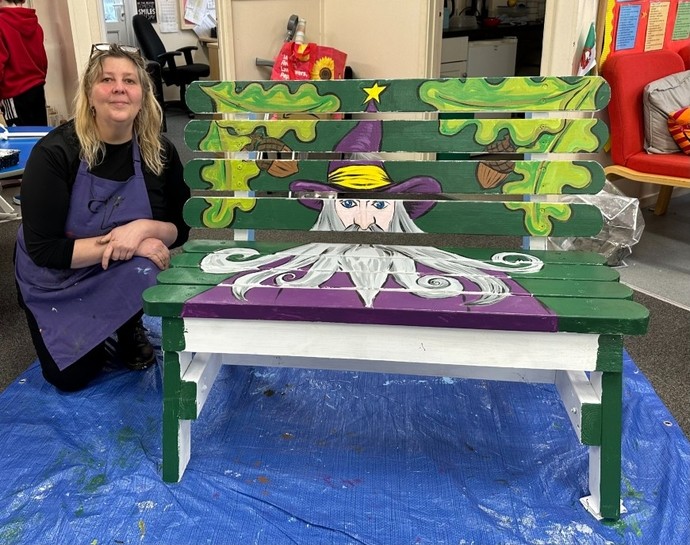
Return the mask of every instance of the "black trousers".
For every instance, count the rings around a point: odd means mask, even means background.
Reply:
[[[26,314],[27,322],[31,337],[42,369],[42,373],[46,381],[63,391],[77,391],[84,388],[99,375],[110,358],[111,351],[108,346],[110,339],[105,339],[85,355],[61,371],[46,347],[34,316],[24,303],[19,287],[16,283],[18,302]],[[136,325],[143,315],[142,309],[116,330],[118,337],[128,338],[132,337]]]
[[[45,126],[48,124],[44,86],[45,85],[41,84],[30,89],[12,99],[14,110],[11,106],[3,108],[3,113],[8,125],[25,126]]]

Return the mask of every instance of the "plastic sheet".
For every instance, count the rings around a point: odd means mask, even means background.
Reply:
[[[44,381],[36,364],[0,395],[0,475],[0,543],[7,544],[310,544],[611,544],[690,544],[690,444],[633,362],[626,358],[624,380],[623,498],[628,511],[618,523],[597,522],[578,502],[586,487],[586,449],[580,446],[553,386],[408,376],[267,368],[223,367],[199,421],[193,424],[192,458],[180,484],[161,482],[161,369],[156,367],[140,373],[113,368],[84,393],[60,394]]]
[[[561,198],[563,202],[594,204],[600,209],[604,222],[603,229],[594,237],[552,237],[547,240],[549,249],[592,251],[597,252],[607,257],[607,264],[611,266],[624,265],[624,259],[632,254],[632,247],[640,240],[644,227],[644,219],[639,207],[638,199],[627,197],[610,182],[606,181],[602,191],[594,195],[571,195]]]

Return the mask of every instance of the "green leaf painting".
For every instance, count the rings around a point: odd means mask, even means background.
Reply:
[[[212,99],[217,113],[266,112],[278,111],[285,112],[295,112],[317,114],[337,112],[340,104],[339,98],[333,94],[321,95],[313,83],[302,83],[296,92],[291,92],[287,84],[268,83],[267,90],[261,83],[253,83],[243,86],[235,82],[221,82],[210,86],[201,86],[201,90]]]
[[[597,93],[607,84],[598,78],[467,78],[465,79],[452,79],[444,81],[431,80],[421,85],[419,94],[421,100],[439,111],[450,112],[471,112],[484,110],[493,111],[547,111],[570,110],[591,110],[598,109]]]

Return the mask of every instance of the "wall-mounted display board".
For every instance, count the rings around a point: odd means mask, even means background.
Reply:
[[[604,25],[605,37],[600,61],[603,62],[608,55],[617,52],[641,52],[662,49],[678,50],[690,43],[690,0],[608,0]]]

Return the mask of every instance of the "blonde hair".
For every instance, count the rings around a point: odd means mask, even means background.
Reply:
[[[100,139],[95,120],[89,101],[89,97],[93,87],[102,73],[102,60],[109,57],[129,59],[135,65],[139,81],[142,87],[142,102],[141,109],[135,118],[133,127],[140,149],[143,163],[156,175],[160,175],[163,171],[164,150],[160,128],[162,124],[162,110],[154,94],[153,83],[147,71],[143,57],[139,54],[126,51],[116,44],[111,44],[107,50],[94,50],[87,64],[74,100],[75,124],[76,133],[81,147],[80,158],[85,161],[90,169],[102,161],[106,147]]]

